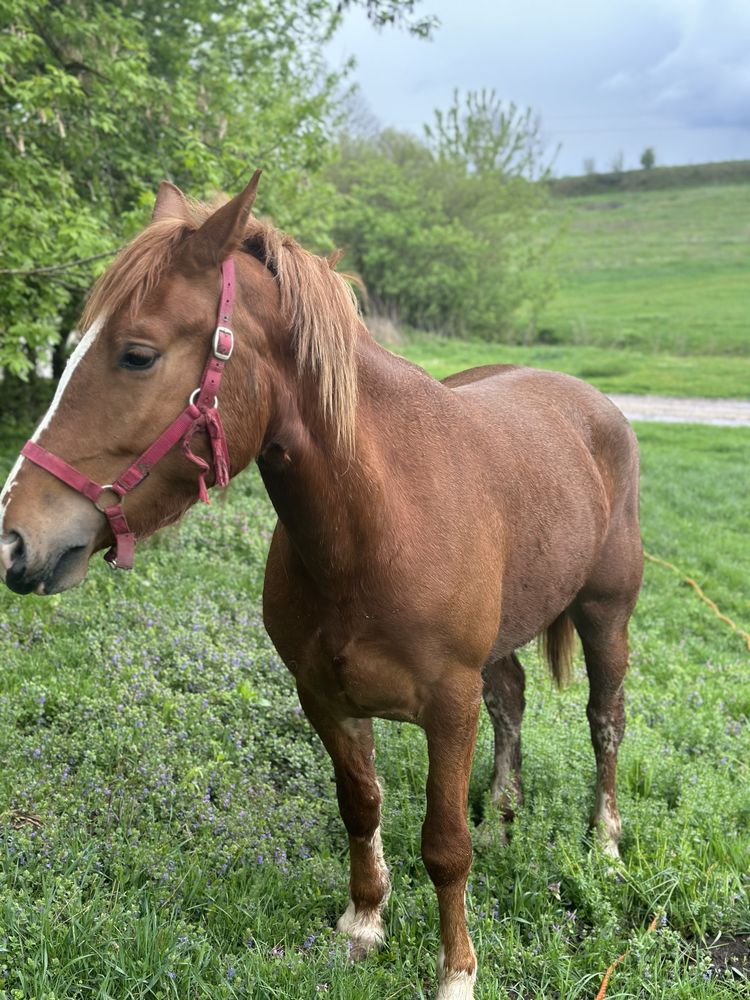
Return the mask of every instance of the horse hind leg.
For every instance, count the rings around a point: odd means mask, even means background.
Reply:
[[[567,611],[582,641],[589,684],[587,714],[597,767],[596,794],[592,822],[606,854],[618,858],[621,825],[616,796],[616,772],[618,751],[625,729],[624,691],[623,685],[628,666],[628,624],[637,600],[643,575],[643,552],[639,529],[638,504],[638,453],[634,435],[621,427],[608,436],[608,460],[614,480],[614,500],[608,532],[586,581]]]
[[[634,592],[623,592],[619,595],[604,596],[598,588],[592,591],[596,596],[579,595],[569,611],[582,641],[589,684],[587,715],[597,767],[596,797],[591,823],[599,838],[605,853],[618,858],[621,827],[616,794],[616,774],[618,750],[625,730],[624,690],[623,684],[628,665],[628,622],[637,594],[637,585]]]
[[[508,656],[488,659],[483,670],[483,698],[492,722],[494,733],[494,765],[491,792],[492,803],[496,804],[506,824],[513,819],[516,807],[522,803],[521,776],[521,727],[525,703],[524,693],[525,685],[524,669],[514,652]]]

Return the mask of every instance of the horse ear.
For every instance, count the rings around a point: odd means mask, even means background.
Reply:
[[[241,243],[244,237],[247,221],[255,198],[261,170],[256,170],[246,188],[231,200],[212,214],[190,238],[191,254],[194,262],[200,266],[207,267],[218,265],[230,255]]]
[[[160,185],[156,197],[151,219],[152,223],[167,218],[177,218],[187,221],[188,217],[186,199],[182,191],[169,181],[164,180]]]

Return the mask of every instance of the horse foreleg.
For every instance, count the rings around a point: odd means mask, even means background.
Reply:
[[[427,783],[427,809],[422,831],[422,857],[437,894],[440,918],[441,947],[438,957],[438,1000],[471,1000],[476,973],[476,956],[466,927],[465,906],[465,889],[472,858],[472,849],[467,820],[468,786],[481,698],[481,678],[478,673],[466,671],[450,691],[434,693],[422,719],[428,741],[429,769]]]
[[[333,761],[339,809],[349,837],[350,863],[350,901],[336,927],[351,939],[351,959],[359,959],[384,943],[385,937],[382,915],[390,890],[389,874],[384,860],[380,832],[381,792],[374,768],[374,745],[371,721],[362,719],[340,719],[331,715],[314,696],[300,689],[300,700],[305,713],[319,735]]]

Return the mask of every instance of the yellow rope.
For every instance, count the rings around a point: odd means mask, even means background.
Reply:
[[[683,573],[677,566],[665,560],[644,551],[644,557],[651,562],[667,568],[674,572],[686,583],[694,589],[698,596],[713,612],[718,618],[726,624],[743,639],[749,651],[750,649],[750,634],[741,628],[730,618],[722,613],[714,601],[706,595],[697,582],[692,578]]]
[[[606,970],[604,977],[599,990],[596,996],[595,1000],[605,1000],[610,979],[616,967],[626,958],[630,951],[628,948],[624,953],[617,957]],[[647,933],[653,932],[656,928],[659,917],[658,913],[653,919],[647,929]]]

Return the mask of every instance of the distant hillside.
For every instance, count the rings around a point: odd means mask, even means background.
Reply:
[[[551,182],[551,189],[554,194],[561,197],[580,196],[631,191],[647,191],[713,185],[750,183],[750,160],[743,160],[680,166],[665,167],[605,173],[593,173],[582,176],[560,178]]]
[[[748,170],[747,181],[722,184],[715,181],[691,187],[684,183],[666,190],[599,189],[593,194],[558,199],[557,207],[567,220],[567,230],[559,246],[560,291],[540,318],[539,340],[549,344],[583,344],[679,354],[750,354],[750,163],[719,165]],[[647,172],[623,174],[622,178],[659,175],[656,169]],[[672,168],[672,172],[697,170],[702,168]],[[710,168],[703,167],[704,178]]]

